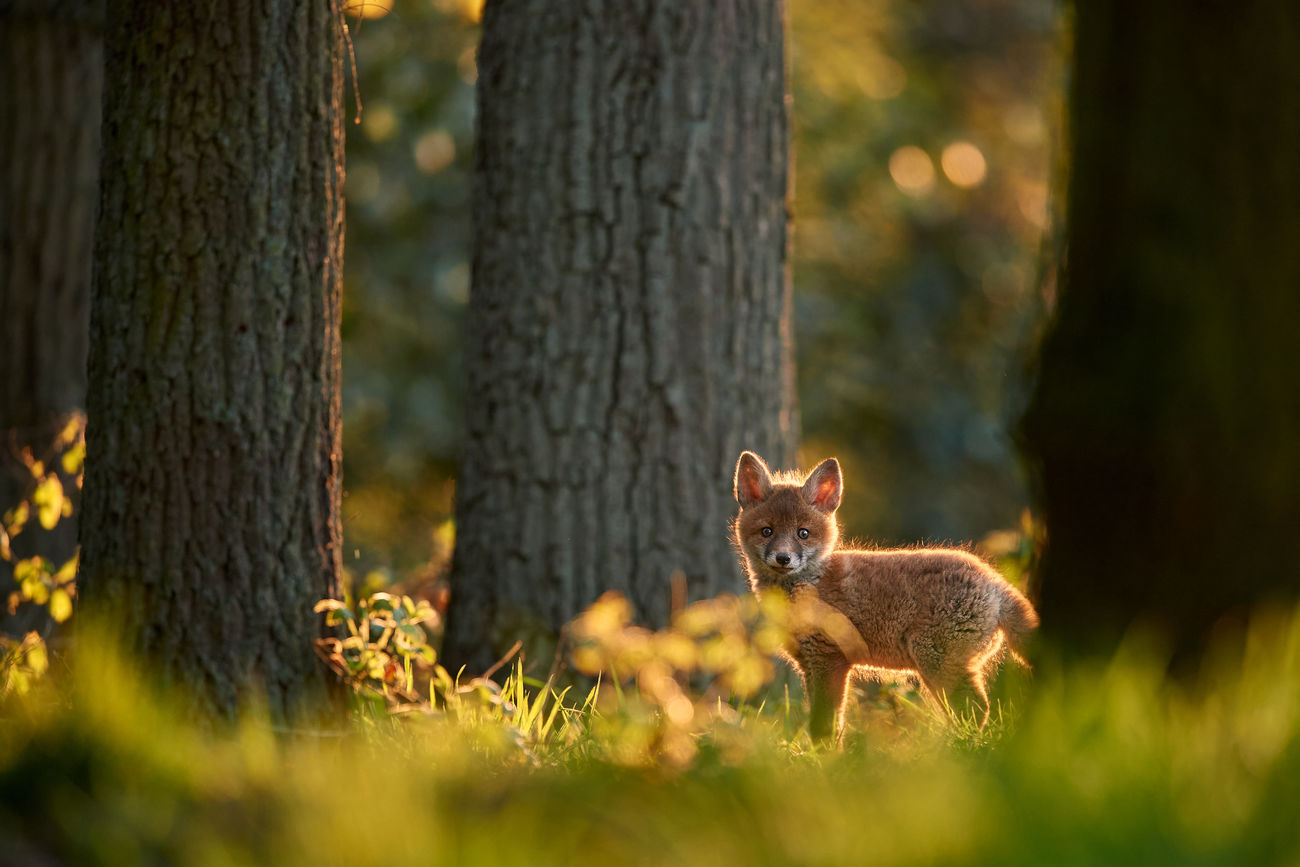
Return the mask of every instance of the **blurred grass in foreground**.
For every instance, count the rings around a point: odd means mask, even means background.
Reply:
[[[1159,653],[1134,640],[1108,665],[1059,670],[1040,665],[1030,700],[1022,700],[1014,722],[980,745],[913,714],[897,733],[898,714],[861,712],[842,752],[813,750],[795,727],[801,712],[777,702],[716,719],[689,764],[651,763],[629,768],[617,762],[619,729],[594,702],[566,699],[565,737],[527,744],[509,714],[358,716],[345,732],[278,732],[256,712],[229,729],[200,728],[182,721],[113,655],[84,641],[77,666],[0,705],[0,864],[50,863],[299,864],[439,863],[600,864],[807,863],[1190,864],[1299,863],[1300,839],[1293,816],[1300,799],[1300,616],[1260,614],[1239,653],[1224,646],[1193,691],[1167,685]]]

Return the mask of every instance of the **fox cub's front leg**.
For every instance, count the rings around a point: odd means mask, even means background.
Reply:
[[[815,742],[821,742],[831,738],[838,738],[842,723],[840,712],[844,702],[850,666],[842,657],[838,655],[834,657],[802,658],[799,663],[805,674],[805,686],[809,696],[810,710],[810,735]]]

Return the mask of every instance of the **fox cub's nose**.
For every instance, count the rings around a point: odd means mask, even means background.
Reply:
[[[791,556],[786,553],[779,553],[775,555],[775,559],[778,565],[783,566],[788,566],[791,560]]]

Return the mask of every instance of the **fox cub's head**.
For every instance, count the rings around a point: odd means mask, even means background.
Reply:
[[[788,589],[801,582],[818,580],[826,559],[834,549],[839,533],[834,513],[841,501],[842,481],[840,466],[835,458],[824,460],[805,479],[796,474],[778,474],[775,479],[762,459],[751,451],[744,451],[740,457],[735,471],[734,492],[741,509],[735,523],[736,541],[747,563],[751,581],[756,586],[780,586]]]

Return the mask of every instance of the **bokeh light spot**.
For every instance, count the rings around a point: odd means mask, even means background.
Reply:
[[[381,103],[377,105],[368,105],[362,120],[362,128],[368,138],[375,142],[382,142],[391,138],[397,130],[399,122],[396,114],[390,106]]]
[[[926,152],[918,147],[910,145],[898,148],[891,156],[889,162],[890,174],[895,183],[903,192],[913,195],[920,195],[927,191],[932,185],[935,173],[932,161]]]
[[[1015,194],[1018,207],[1025,219],[1035,227],[1041,230],[1047,227],[1049,220],[1048,188],[1046,183],[1039,181],[1025,181],[1018,185]]]
[[[438,280],[438,288],[446,299],[455,304],[462,305],[467,304],[470,285],[470,270],[467,262],[460,262],[443,273]]]
[[[349,164],[345,184],[346,194],[349,201],[358,204],[367,203],[373,200],[379,193],[381,181],[378,167],[372,162],[353,159]]]
[[[434,0],[433,6],[445,14],[452,15],[459,15],[467,21],[475,23],[481,20],[483,8],[485,0]]]
[[[455,145],[452,136],[444,130],[437,129],[424,133],[417,141],[414,148],[414,158],[419,169],[426,174],[435,174],[451,164],[455,157]]]
[[[1023,145],[1038,145],[1047,139],[1047,123],[1039,106],[1032,103],[1015,103],[1004,110],[1003,127],[1010,138]]]
[[[457,67],[460,78],[467,83],[472,85],[477,82],[477,46],[471,45],[462,51],[457,60]]]
[[[903,91],[907,82],[906,72],[901,63],[887,56],[877,56],[857,67],[856,79],[863,92],[871,99],[886,100],[898,97]]]
[[[940,162],[944,173],[953,184],[962,188],[972,188],[982,183],[986,177],[987,169],[985,158],[979,148],[969,142],[959,141],[947,146],[942,153]]]
[[[391,11],[394,0],[348,0],[344,10],[351,16],[363,19],[372,19],[384,17]]]

